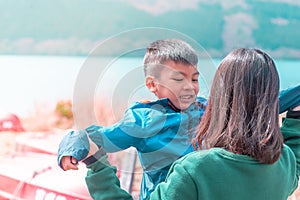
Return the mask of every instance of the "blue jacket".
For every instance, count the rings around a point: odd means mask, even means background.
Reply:
[[[286,111],[291,108],[293,108],[298,105],[300,104],[300,83],[299,85],[293,86],[281,91],[280,90],[279,99],[279,113],[282,113]]]
[[[207,103],[206,98],[198,97],[196,102],[184,111],[180,111],[175,108],[168,99],[162,99],[148,103],[135,103],[126,110],[124,118],[114,125],[106,127],[93,125],[85,129],[89,136],[99,147],[102,146],[106,152],[117,152],[134,146],[137,149],[140,162],[143,169],[143,174],[140,192],[140,199],[146,199],[148,195],[152,192],[157,184],[164,181],[171,164],[176,160],[184,155],[193,151],[191,140],[194,136],[199,121],[204,112],[205,107]],[[89,149],[87,137],[83,130],[78,132],[71,132],[64,137],[60,144],[58,154],[58,164],[63,156],[74,156],[77,160],[81,160],[87,156]]]

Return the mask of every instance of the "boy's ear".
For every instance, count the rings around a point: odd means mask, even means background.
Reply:
[[[147,76],[146,79],[146,85],[149,90],[150,91],[154,93],[156,93],[157,89],[155,81],[155,78],[152,76]]]

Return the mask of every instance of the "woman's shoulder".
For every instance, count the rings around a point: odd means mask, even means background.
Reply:
[[[296,162],[296,159],[295,154],[291,148],[291,147],[285,144],[284,143],[282,150],[281,149],[281,154],[280,159],[283,160],[287,160],[288,163],[291,163],[293,159],[294,162]]]
[[[242,155],[233,153],[225,150],[226,149],[220,148],[210,148],[212,149],[205,150],[195,151],[184,156],[180,162],[184,164],[185,165],[191,163],[191,165],[195,165],[209,166],[214,163],[218,162],[229,163],[237,162],[242,163],[257,163],[257,161],[250,157],[246,155]]]
[[[224,150],[223,150],[220,148],[210,148],[212,149],[204,150],[198,150],[190,153],[184,156],[179,160],[178,161],[179,163],[186,164],[191,163],[192,165],[206,163],[210,160],[214,160],[218,157],[220,157],[220,153],[221,155]]]

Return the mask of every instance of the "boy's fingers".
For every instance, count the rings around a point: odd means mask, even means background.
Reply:
[[[292,109],[295,111],[299,111],[300,109],[300,105],[299,105],[294,108]]]
[[[77,161],[74,157],[68,156],[64,156],[61,161],[61,165],[64,171],[65,170],[78,170],[78,165],[77,167],[78,163]]]

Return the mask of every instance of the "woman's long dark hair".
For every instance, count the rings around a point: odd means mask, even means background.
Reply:
[[[242,48],[233,51],[226,56],[220,64],[213,81],[209,101],[204,115],[201,120],[197,134],[194,143],[194,147],[200,149],[207,148],[220,147],[237,154],[248,155],[262,163],[273,163],[278,160],[283,144],[283,138],[279,126],[279,111],[278,107],[279,77],[274,61],[263,50]]]

